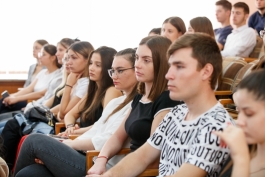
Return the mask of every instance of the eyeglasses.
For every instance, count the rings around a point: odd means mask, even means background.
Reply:
[[[43,56],[44,56],[42,52],[38,52],[38,58],[42,57]]]
[[[115,69],[108,69],[108,73],[110,77],[113,77],[114,72],[115,73],[117,77],[123,73],[123,71],[129,70],[130,69],[134,69],[134,67],[130,68],[122,69],[113,70]]]
[[[64,56],[62,60],[64,62],[62,63],[67,63],[69,60],[68,56]]]

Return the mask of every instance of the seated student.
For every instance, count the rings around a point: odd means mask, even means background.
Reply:
[[[232,32],[233,28],[230,24],[230,17],[231,13],[232,5],[228,0],[220,0],[215,3],[216,7],[216,17],[217,21],[221,23],[221,27],[216,29],[214,29],[215,38],[219,48],[221,50],[223,49],[226,41],[227,36]]]
[[[39,39],[41,40],[36,40],[33,45],[33,57],[36,58],[37,62],[36,64],[32,64],[29,68],[27,81],[26,79],[25,83],[23,87],[24,87],[24,88],[30,85],[33,80],[34,80],[36,76],[41,70],[45,68],[45,66],[42,66],[39,60],[38,54],[43,46],[49,43],[45,40],[43,40]]]
[[[63,77],[67,78],[68,74],[66,73],[68,72],[67,70],[63,70],[63,67],[61,67],[62,76],[60,78],[60,75],[51,80],[49,84],[48,85],[47,91],[46,91],[44,96],[37,100],[36,99],[36,104],[41,104],[46,106],[50,108],[55,106],[60,103],[60,100],[58,100],[54,101],[54,98],[50,98],[54,95],[55,90],[59,89],[63,89],[64,84],[65,86],[65,81],[60,81],[64,78],[61,78]],[[62,65],[62,60],[64,53],[66,50],[65,46],[66,47],[68,48],[71,44],[75,42],[74,40],[67,38],[63,38],[57,45],[57,51],[55,55],[57,56],[58,63]],[[7,121],[13,117],[13,115],[22,111],[11,111],[13,112],[3,113],[5,114],[0,114],[0,133],[1,133],[3,128]],[[28,103],[24,110],[24,113],[30,108],[33,106],[31,101],[30,103]],[[45,103],[50,99],[50,103],[48,104]],[[56,101],[56,104],[52,106],[53,102],[54,104]],[[59,82],[62,82],[60,86],[57,86],[61,83]],[[64,46],[65,47],[62,47],[62,43]],[[53,113],[55,114],[54,110]],[[57,94],[60,95],[62,94]]]
[[[146,169],[152,162],[160,156],[159,173],[159,177],[171,175],[173,177],[195,177],[215,176],[219,173],[222,166],[229,156],[229,149],[220,147],[219,140],[216,136],[212,136],[211,131],[224,129],[228,122],[232,122],[232,119],[222,105],[217,101],[213,90],[219,75],[221,74],[222,66],[222,58],[218,47],[214,39],[208,35],[195,33],[182,36],[171,45],[168,51],[169,61],[170,67],[166,75],[168,88],[170,92],[170,98],[174,100],[183,100],[186,104],[179,105],[174,108],[165,116],[163,120],[145,144],[137,150],[123,158],[118,164],[102,175],[103,177],[122,176],[136,176]],[[87,175],[90,177],[95,175]],[[88,174],[91,174],[89,170]]]
[[[164,22],[163,22],[161,30],[161,36],[168,37],[166,38],[170,39],[172,43],[173,42],[181,36],[186,33],[186,27],[184,21],[179,17],[175,16],[167,18]]]
[[[106,163],[109,168],[114,165],[111,160],[107,163],[108,159],[99,157],[105,157],[112,158],[124,145],[129,137],[131,139],[130,146],[131,151],[135,151],[144,144],[159,124],[164,116],[176,105],[182,103],[178,101],[172,101],[169,97],[169,92],[166,88],[167,82],[164,76],[168,70],[168,66],[166,52],[171,43],[169,39],[159,36],[155,36],[151,37],[147,37],[141,40],[136,52],[135,71],[137,80],[140,82],[138,94],[135,97],[132,103],[130,112],[116,131],[104,145],[93,167],[89,170],[88,174],[102,174],[106,169]],[[157,167],[159,162],[153,161],[154,163],[149,167]]]
[[[154,36],[162,34],[161,33],[161,28],[153,28],[148,34],[148,36]]]
[[[87,67],[90,54],[94,49],[92,45],[88,42],[82,41],[80,42],[76,42],[69,47],[68,50],[66,57],[67,66],[71,72],[67,78],[62,93],[63,91],[62,99],[60,103],[57,107],[55,107],[53,111],[60,114],[57,115],[57,119],[60,120],[64,119],[64,117],[82,98],[87,94],[87,90],[89,82],[88,75],[88,67]]]
[[[66,140],[62,143],[54,139],[44,135],[35,134],[29,136],[23,144],[16,166],[15,171],[15,176],[28,176],[28,177],[40,174],[47,176],[84,176],[86,173],[85,162],[86,156],[76,151],[77,150],[100,150],[104,144],[120,125],[130,109],[132,100],[136,94],[137,90],[137,81],[134,73],[135,49],[126,49],[117,53],[114,58],[112,65],[112,69],[109,69],[109,74],[112,78],[116,89],[121,90],[124,94],[124,95],[114,99],[109,102],[103,111],[102,115],[98,121],[94,124],[92,128],[74,140]],[[31,156],[32,160],[26,160],[24,155],[31,153],[27,148],[31,143],[35,147],[32,147],[37,151]],[[54,152],[59,159],[42,152],[42,148],[48,151],[54,148]],[[80,167],[79,169],[67,164],[72,163]],[[33,162],[35,158],[39,158],[34,161],[45,165],[39,165]],[[56,166],[60,163],[60,167]],[[59,160],[64,159],[66,160]]]
[[[37,104],[43,104],[48,107],[51,108],[51,105],[46,105],[46,102],[50,99],[52,104],[54,100],[54,98],[51,99],[49,98],[53,97],[54,93],[55,90],[61,88],[62,88],[63,85],[65,85],[65,81],[62,81],[64,75],[64,78],[67,78],[68,74],[69,74],[67,69],[64,67],[61,67],[61,71],[62,75],[63,76],[52,79],[48,86],[47,91],[46,91],[44,96],[37,100],[36,101]],[[62,59],[67,49],[71,44],[75,42],[74,40],[68,38],[64,38],[58,42],[57,45],[57,50],[55,55],[56,55],[58,63],[61,65],[63,65],[63,63]],[[25,113],[28,108],[32,107],[32,103],[28,103],[24,111]],[[60,84],[57,84],[61,82],[60,86],[57,86]],[[58,105],[61,102],[57,102]],[[64,70],[62,69],[64,68]]]
[[[213,29],[211,21],[206,17],[197,17],[190,20],[190,25],[189,25],[187,33],[191,33],[200,32],[207,34],[214,38],[215,38]]]
[[[226,57],[229,56],[233,56],[248,57],[253,50],[256,44],[256,32],[251,28],[247,26],[246,21],[248,19],[249,13],[249,8],[247,4],[243,2],[238,2],[233,5],[232,10],[232,23],[234,27],[234,29],[231,34],[228,35],[223,51],[221,51],[222,56]]]
[[[77,105],[66,114],[64,120],[66,127],[66,131],[61,134],[63,135],[67,135],[75,133],[77,134],[81,134],[85,132],[91,128],[90,126],[94,124],[94,122],[98,120],[101,116],[103,110],[106,106],[109,101],[123,94],[113,86],[113,81],[108,75],[108,70],[111,66],[113,58],[116,53],[115,49],[109,47],[103,46],[93,51],[90,55],[88,63],[89,67],[88,71],[89,73],[89,84],[88,88],[87,95],[79,101]],[[80,117],[80,127],[75,124],[76,120]]]
[[[265,103],[265,81],[265,69],[254,71],[247,76],[240,82],[234,95],[233,95],[235,103],[239,112],[237,122],[237,126],[229,126],[222,132],[220,131],[212,132],[221,138],[222,145],[230,147],[231,153],[231,157],[233,161],[233,166],[232,175],[228,173],[223,175],[222,177],[239,177],[261,177],[265,176],[265,171],[264,166],[265,160],[263,155],[265,151],[264,145],[265,141],[264,122],[265,124]],[[249,153],[248,145],[252,146]]]
[[[254,29],[258,33],[256,34],[260,34],[260,31],[264,29],[265,19],[264,15],[265,13],[265,1],[263,0],[256,0],[255,3],[257,10],[257,11],[250,16],[248,20],[248,26]]]
[[[40,60],[41,64],[47,68],[40,71],[35,80],[27,87],[17,92],[12,94],[1,101],[2,104],[0,108],[0,113],[2,113],[14,111],[19,110],[24,107],[25,107],[28,99],[38,99],[44,96],[45,92],[46,92],[50,82],[54,79],[57,79],[57,77],[62,77],[60,68],[61,66],[58,62],[56,55],[55,57],[56,51],[57,51],[55,46],[53,45],[45,44],[41,50],[40,56]],[[61,81],[59,81],[57,86],[59,85]]]
[[[62,81],[62,75],[64,75],[65,74],[60,75],[60,73],[58,73],[57,77],[52,78],[47,87],[45,94],[35,102],[36,105],[41,104],[51,108],[55,106],[60,103],[60,100],[57,100],[55,105],[52,106],[53,102],[54,104],[54,98],[50,98],[54,95],[55,90]],[[58,64],[62,65],[63,64],[62,61],[63,56],[66,50],[71,44],[75,42],[74,40],[67,38],[63,38],[57,45],[57,50],[55,54],[57,58]],[[13,115],[21,111],[11,111],[13,112],[8,112],[0,115],[0,134],[1,134],[6,123],[9,120],[13,117]],[[24,110],[24,114],[30,107],[31,109],[33,106],[32,102],[31,102],[27,104]],[[56,116],[58,111],[55,110],[57,110],[56,108],[51,110],[55,115]],[[50,99],[49,105],[45,103],[49,100]],[[61,88],[62,90],[62,84],[58,89]],[[61,72],[63,72],[62,70],[62,66],[61,68]],[[64,87],[65,83],[65,81],[63,84]],[[15,128],[13,125],[11,126],[14,128]],[[36,44],[37,43],[33,44],[36,45]],[[78,99],[77,103],[79,101]]]

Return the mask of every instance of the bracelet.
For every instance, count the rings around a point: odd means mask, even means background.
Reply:
[[[74,124],[68,124],[66,127],[66,128],[73,127],[74,127]]]
[[[66,84],[64,85],[67,86],[71,88],[73,88],[73,86]]]
[[[97,156],[98,157],[95,159],[101,158],[105,158],[108,162],[108,157],[104,156]]]

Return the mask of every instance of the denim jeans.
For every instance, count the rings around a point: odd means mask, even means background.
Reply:
[[[18,159],[16,164],[14,176],[19,177],[37,177],[35,176],[42,177],[47,177],[51,176],[56,177],[61,177],[86,176],[86,157],[82,154],[62,143],[46,135],[40,134],[30,134],[25,140],[21,148]],[[45,165],[40,165],[35,163],[35,158],[40,159]]]

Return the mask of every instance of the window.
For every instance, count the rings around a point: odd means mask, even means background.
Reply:
[[[183,19],[187,28],[190,19],[199,16],[207,16],[212,22],[214,27],[218,26],[215,16],[215,1],[209,0],[202,1],[194,0],[185,1],[169,0],[164,1],[158,0],[131,1],[125,0],[55,0],[12,0],[8,1],[1,1],[0,18],[1,27],[0,38],[1,57],[0,74],[6,72],[27,72],[30,65],[36,62],[32,55],[32,49],[34,41],[38,39],[45,39],[51,44],[56,45],[59,40],[66,37],[73,38],[78,38],[81,40],[88,41],[96,48],[103,45],[109,46],[119,50],[130,47],[136,47],[142,38],[145,37],[152,28],[160,27],[165,19],[171,16],[178,16]]]

